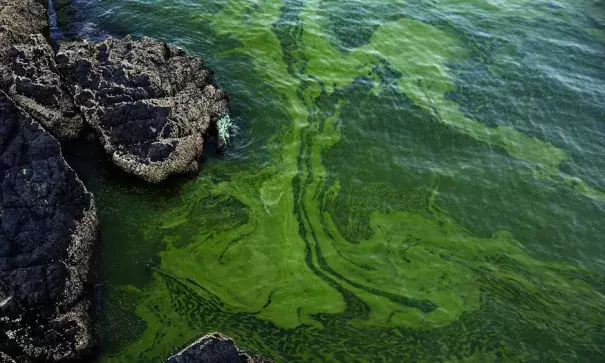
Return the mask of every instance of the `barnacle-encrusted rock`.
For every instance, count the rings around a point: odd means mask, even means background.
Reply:
[[[46,10],[40,3],[32,0],[0,0],[0,45],[7,45],[23,43],[28,39],[30,34],[48,34],[49,26],[46,17]]]
[[[177,354],[167,359],[164,363],[270,363],[271,361],[265,358],[259,357],[253,357],[239,350],[232,339],[219,333],[215,333],[204,336]]]
[[[82,118],[74,104],[71,97],[62,82],[55,63],[53,51],[46,38],[48,31],[48,24],[46,20],[46,11],[42,5],[32,0],[15,1],[11,0],[0,0],[0,89],[6,92],[18,105],[22,107],[47,129],[60,138],[72,138],[78,135],[83,124]]]
[[[97,239],[98,229],[93,198],[63,158],[58,141],[0,91],[0,353],[0,358],[10,362],[9,357],[18,362],[45,361],[51,362],[78,359],[89,353],[93,345],[91,321],[91,300],[95,281],[92,260],[92,252]]]
[[[4,91],[21,107],[58,138],[73,138],[81,132],[84,120],[92,126],[114,163],[126,171],[151,182],[159,182],[174,174],[193,172],[199,169],[203,149],[204,137],[221,116],[227,115],[227,103],[225,94],[211,83],[209,71],[204,68],[202,60],[188,56],[183,52],[162,42],[146,38],[138,40],[128,37],[119,40],[110,38],[100,43],[82,41],[62,43],[56,57],[48,41],[48,24],[42,0],[0,0],[0,89]]]
[[[204,137],[211,125],[227,112],[227,103],[225,94],[211,83],[209,71],[204,68],[202,60],[188,56],[182,51],[159,41],[146,38],[138,40],[128,37],[119,40],[110,38],[101,43],[79,42],[61,42],[56,61],[76,103],[80,108],[86,120],[96,131],[105,149],[115,164],[124,170],[151,182],[159,182],[173,174],[186,173],[198,170],[203,150]]]

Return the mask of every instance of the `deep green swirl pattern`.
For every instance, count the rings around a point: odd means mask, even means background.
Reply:
[[[415,1],[219,0],[213,2],[160,0],[154,1],[103,1],[89,6],[100,25],[117,33],[126,32],[162,38],[208,60],[218,82],[231,93],[232,118],[239,128],[227,155],[209,157],[197,178],[155,188],[99,179],[95,187],[101,216],[105,287],[108,300],[103,319],[103,362],[158,362],[200,335],[217,330],[233,336],[243,348],[282,362],[529,361],[599,361],[605,357],[605,243],[605,169],[602,139],[605,102],[604,23],[595,1]],[[578,48],[573,58],[568,47]]]

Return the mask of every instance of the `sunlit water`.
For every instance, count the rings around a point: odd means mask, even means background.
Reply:
[[[96,194],[102,229],[102,260],[106,303],[102,321],[102,362],[158,362],[201,335],[217,330],[233,336],[241,347],[281,362],[434,361],[604,361],[605,349],[605,2],[601,0],[526,1],[516,0],[397,1],[393,0],[236,0],[214,1],[189,0],[79,1],[79,11],[70,14],[78,23],[70,33],[93,36],[133,34],[163,39],[205,59],[219,85],[228,91],[238,132],[227,155],[208,154],[199,177],[154,188],[100,176],[87,182]]]

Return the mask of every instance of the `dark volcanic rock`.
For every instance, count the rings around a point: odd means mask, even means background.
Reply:
[[[37,2],[32,0],[13,1],[15,0],[0,0],[0,89],[6,92],[18,105],[22,107],[46,128],[59,138],[71,138],[77,136],[81,129],[83,124],[82,118],[62,82],[55,63],[53,51],[46,38],[48,27],[46,19],[46,12],[43,6]]]
[[[78,135],[83,125],[82,118],[62,83],[56,67],[51,47],[41,34],[31,34],[25,43],[10,46],[0,51],[0,70],[2,77],[0,88],[8,93],[12,99],[34,117],[56,136],[60,138],[72,138]]]
[[[252,357],[238,349],[232,339],[219,333],[215,333],[204,336],[177,354],[167,359],[164,363],[270,363],[271,361],[267,359],[258,357]]]
[[[97,241],[98,229],[93,199],[75,173],[63,159],[58,141],[0,91],[0,351],[19,362],[40,361],[68,361],[87,355],[92,347],[91,298],[95,281],[92,266],[92,251]]]
[[[218,118],[227,113],[226,95],[211,83],[209,71],[204,68],[202,60],[187,56],[181,51],[162,42],[146,38],[135,40],[129,37],[119,40],[110,38],[100,44],[83,41],[62,43],[56,57],[47,39],[48,24],[43,0],[0,0],[0,90],[4,91],[21,107],[58,138],[73,138],[81,132],[84,120],[92,126],[113,162],[121,168],[150,182],[159,182],[174,174],[193,172],[199,170],[205,135]]]
[[[43,5],[33,0],[0,0],[0,45],[11,45],[26,42],[30,34],[48,34],[49,30],[49,26],[46,17],[46,11]]]
[[[56,58],[57,64],[75,100],[86,120],[96,131],[106,151],[117,166],[150,182],[159,182],[174,174],[198,171],[203,150],[204,136],[220,116],[227,113],[226,95],[211,83],[209,71],[204,68],[202,60],[185,55],[183,51],[147,37],[139,40],[127,37],[121,40],[110,38],[101,43],[79,42],[61,43]]]

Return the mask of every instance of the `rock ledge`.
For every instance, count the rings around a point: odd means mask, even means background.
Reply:
[[[210,72],[205,68],[202,60],[187,56],[183,51],[159,41],[148,38],[136,39],[128,36],[123,39],[110,38],[100,43],[82,42],[65,42],[60,44],[56,59],[58,67],[85,120],[96,132],[106,151],[117,166],[149,182],[159,182],[171,175],[195,172],[200,168],[200,162],[203,152],[204,137],[221,116],[228,114],[226,94],[211,83]]]
[[[213,333],[204,336],[177,354],[167,359],[164,363],[271,363],[269,359],[258,357],[253,357],[239,350],[232,339],[219,333]]]

